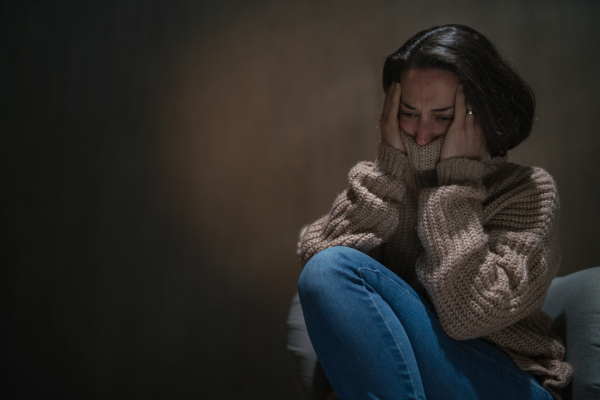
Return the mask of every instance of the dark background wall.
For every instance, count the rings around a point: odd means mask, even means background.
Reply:
[[[101,1],[0,1],[0,308],[0,398],[177,398],[269,399],[296,398],[285,354],[285,318],[300,270],[294,254],[299,227],[327,212],[335,195],[344,188],[347,171],[356,161],[374,158],[378,134],[375,127],[382,101],[380,73],[384,57],[419,30],[441,23],[467,23],[489,36],[517,66],[538,92],[538,119],[533,136],[510,156],[514,162],[545,167],[557,180],[562,201],[562,275],[600,264],[600,219],[598,107],[600,52],[600,3],[590,1],[264,1],[123,0]]]

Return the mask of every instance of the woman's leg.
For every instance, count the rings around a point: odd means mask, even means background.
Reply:
[[[551,395],[541,387],[529,373],[521,371],[505,353],[483,340],[456,341],[446,335],[428,301],[420,296],[405,282],[382,265],[359,251],[344,247],[335,247],[315,255],[305,267],[299,281],[299,293],[306,323],[311,341],[332,385],[340,399],[513,399],[552,399]]]

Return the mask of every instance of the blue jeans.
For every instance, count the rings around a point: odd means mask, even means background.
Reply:
[[[531,374],[520,370],[508,355],[491,344],[480,339],[458,341],[447,336],[437,318],[433,307],[425,297],[420,296],[404,281],[384,266],[362,252],[346,247],[335,247],[323,251],[313,257],[305,266],[299,281],[299,295],[309,336],[321,364],[339,399],[445,399],[511,399],[552,400],[552,396],[541,386]]]

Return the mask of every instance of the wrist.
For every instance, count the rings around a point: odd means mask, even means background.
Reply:
[[[406,154],[406,152],[404,144],[402,141],[401,137],[399,134],[392,138],[386,136],[382,137],[382,142],[384,142],[391,147],[405,154]]]

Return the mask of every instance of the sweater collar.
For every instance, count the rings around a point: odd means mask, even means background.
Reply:
[[[412,136],[401,130],[401,137],[406,149],[409,163],[414,169],[421,171],[431,170],[435,168],[437,163],[438,163],[442,146],[444,137],[440,136],[426,145],[422,146],[418,145]]]
[[[439,137],[426,145],[422,146],[418,145],[412,136],[401,130],[401,137],[407,151],[409,163],[415,170],[422,171],[434,170],[439,161],[444,136]],[[495,170],[498,165],[506,161],[508,157],[506,156],[491,157],[488,152],[480,162],[485,163],[488,170]]]

